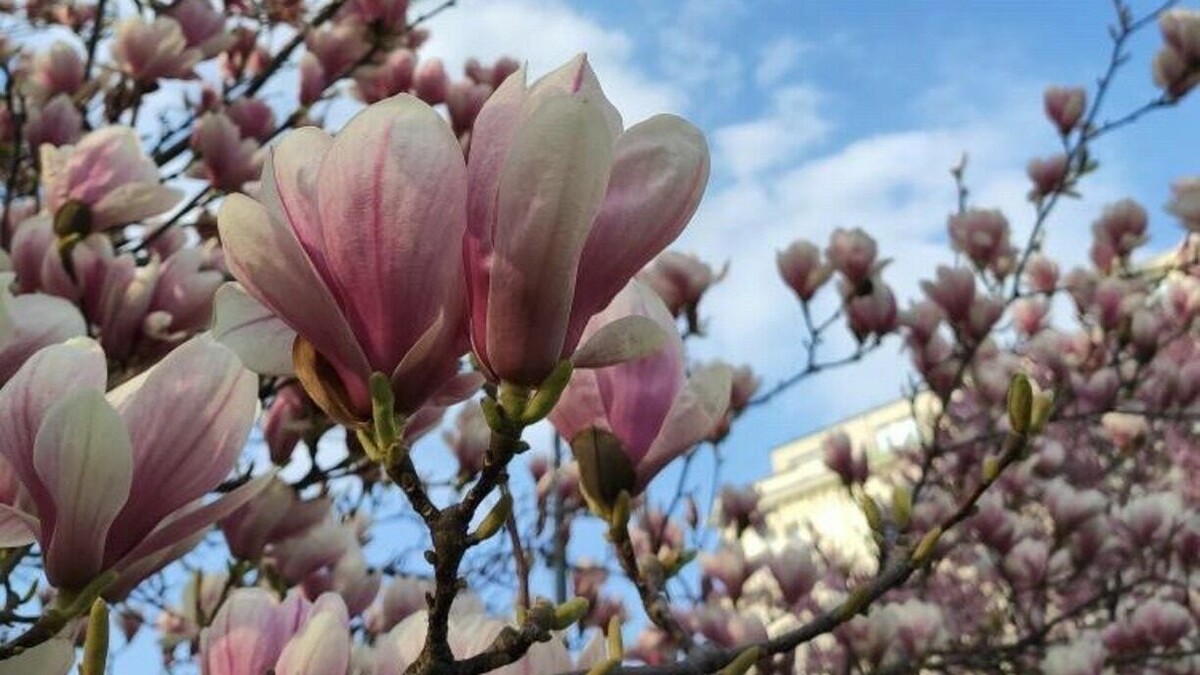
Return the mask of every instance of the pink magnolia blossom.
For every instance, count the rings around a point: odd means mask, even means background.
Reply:
[[[167,14],[178,22],[185,38],[187,47],[198,49],[203,59],[212,58],[232,45],[236,38],[225,30],[225,17],[212,6],[208,0],[180,0],[170,7]]]
[[[456,134],[461,135],[469,130],[484,105],[494,90],[490,85],[474,83],[469,81],[462,81],[451,84],[447,91],[445,101],[452,127]]]
[[[868,469],[867,460],[864,453],[855,451],[848,435],[841,431],[837,431],[827,436],[822,443],[824,450],[824,464],[839,477],[844,485],[862,484],[868,479]]]
[[[318,101],[321,97],[329,83],[324,69],[317,57],[310,52],[306,52],[301,58],[299,68],[300,74],[299,93],[298,91],[300,105],[308,106]]]
[[[158,168],[142,151],[133,129],[123,126],[108,126],[89,133],[75,145],[58,148],[44,145],[41,149],[42,182],[47,207],[53,215],[70,203],[86,207],[90,216],[90,231],[100,231],[133,222],[165,212],[174,206],[182,196],[180,190],[159,184]]]
[[[523,69],[506,79],[484,107],[473,128],[469,164],[469,225],[464,247],[471,319],[471,337],[475,353],[491,377],[521,385],[539,385],[557,364],[575,351],[587,321],[609,303],[631,278],[680,233],[696,208],[707,181],[709,165],[708,147],[699,131],[679,118],[661,114],[624,131],[620,116],[605,97],[585,57],[580,56],[527,88]]]
[[[225,113],[237,127],[242,137],[265,142],[275,129],[275,119],[273,110],[262,100],[255,98],[240,98],[233,102],[225,109]]]
[[[348,11],[365,24],[376,22],[382,27],[388,30],[399,30],[404,29],[406,25],[409,0],[354,0],[348,4]]]
[[[328,426],[328,422],[298,381],[290,381],[278,388],[276,395],[263,417],[262,424],[264,438],[267,444],[272,462],[280,466],[288,465],[295,448],[302,439],[308,442],[314,442]]]
[[[665,251],[654,260],[640,276],[641,280],[655,290],[662,299],[673,316],[689,315],[694,316],[697,307],[705,292],[724,277],[724,270],[718,273],[709,265],[693,254],[671,251]]]
[[[1045,158],[1037,158],[1030,160],[1027,166],[1027,174],[1034,185],[1029,194],[1029,198],[1035,201],[1044,197],[1060,191],[1064,188],[1068,169],[1068,157],[1061,153]]]
[[[724,545],[713,553],[702,553],[699,558],[704,575],[720,581],[729,598],[736,603],[741,596],[746,582],[757,568],[756,563],[748,559],[740,543],[736,541]]]
[[[727,366],[718,365],[694,371],[689,379],[686,375],[682,343],[668,311],[655,293],[636,281],[620,293],[607,308],[590,321],[585,332],[588,336],[614,321],[633,315],[647,317],[657,322],[668,335],[667,343],[657,353],[632,361],[593,370],[576,370],[549,418],[559,434],[570,442],[581,465],[582,486],[589,500],[600,505],[609,504],[622,489],[636,496],[664,466],[707,436],[727,410],[732,377]],[[598,431],[612,436],[616,447],[604,440],[596,441]]]
[[[1200,11],[1184,8],[1172,8],[1159,15],[1159,27],[1165,43],[1155,57],[1152,67],[1155,83],[1173,97],[1182,97],[1200,82],[1200,69],[1197,65],[1200,60]]]
[[[413,94],[430,105],[435,105],[445,101],[450,84],[449,77],[446,72],[445,67],[441,59],[435,57],[421,63],[415,70],[412,90]]]
[[[1200,232],[1200,177],[1191,177],[1178,180],[1172,185],[1172,200],[1167,206],[1167,210],[1179,219],[1185,228],[1193,232]]]
[[[41,348],[86,334],[84,319],[75,305],[61,298],[39,293],[24,294],[13,296],[9,288],[13,277],[12,273],[0,273],[0,386],[13,376],[25,361]]]
[[[850,285],[857,286],[868,281],[876,269],[877,245],[874,239],[859,227],[849,230],[838,228],[831,234],[830,241],[825,253],[830,265],[841,274]],[[805,252],[806,257],[811,255]]]
[[[462,408],[456,419],[454,429],[443,434],[443,438],[460,465],[455,479],[461,484],[468,482],[483,468],[484,459],[491,440],[491,431],[479,405],[469,404]]]
[[[458,243],[465,226],[466,173],[462,155],[450,130],[432,109],[411,96],[402,95],[373,105],[356,115],[335,138],[310,127],[292,132],[273,148],[264,165],[259,202],[235,193],[224,201],[217,218],[230,270],[253,296],[297,333],[296,354],[319,374],[299,372],[310,394],[336,421],[354,423],[371,418],[371,401],[366,381],[374,371],[391,376],[398,412],[411,414],[453,378],[466,343],[462,319],[463,291]],[[250,307],[228,295],[217,298],[217,323],[227,322],[221,311],[238,315]]]
[[[788,606],[794,607],[808,596],[818,580],[818,571],[811,548],[805,543],[797,541],[790,541],[780,550],[767,552],[766,557],[766,565],[777,582],[784,600]]]
[[[37,89],[38,99],[45,101],[61,93],[69,97],[75,95],[84,84],[84,61],[79,51],[68,43],[63,41],[56,41],[48,49],[41,51],[33,58],[30,78]]]
[[[188,171],[190,176],[207,180],[215,188],[226,191],[239,191],[246,182],[257,179],[261,170],[262,158],[258,151],[258,144],[255,140],[243,137],[234,122],[224,113],[207,113],[196,123],[191,140],[191,146],[198,162]]]
[[[266,483],[257,478],[210,504],[203,503],[203,497],[228,475],[247,438],[255,410],[256,381],[231,352],[203,336],[181,346],[147,372],[105,395],[106,363],[97,343],[82,338],[38,351],[0,390],[0,410],[5,419],[19,421],[0,438],[0,454],[9,461],[31,499],[32,512],[4,509],[4,518],[27,524],[26,542],[37,538],[43,552],[46,576],[56,588],[80,589],[108,570],[119,577],[106,596],[119,597],[141,578],[190,548],[204,529],[255,495]]]
[[[369,48],[369,44],[364,35],[363,26],[355,21],[341,21],[307,33],[306,44],[309,53],[315,57],[325,76],[325,85],[331,84],[334,79],[346,76],[357,61]]]
[[[31,111],[24,127],[25,138],[31,148],[37,148],[44,144],[59,146],[71,144],[79,139],[83,123],[83,117],[70,98],[64,94],[59,94],[52,97],[41,106]]]
[[[1060,133],[1065,135],[1075,129],[1081,120],[1086,108],[1087,96],[1086,90],[1081,87],[1073,87],[1053,86],[1046,89],[1044,95],[1044,108],[1047,118],[1056,126]]]
[[[895,297],[890,287],[877,275],[855,288],[844,282],[841,287],[848,325],[851,331],[860,343],[871,336],[881,337],[894,331],[898,324],[898,311]]]
[[[510,75],[518,71],[522,64],[516,59],[507,56],[498,58],[491,67],[484,66],[475,58],[468,59],[464,67],[466,75],[472,80],[480,84],[486,84],[496,88]]]
[[[808,302],[832,275],[833,268],[822,261],[820,252],[816,245],[804,240],[798,240],[776,254],[777,267],[782,278],[802,302]]]
[[[954,249],[966,255],[978,269],[993,269],[1006,256],[1012,256],[1012,247],[1009,240],[1009,224],[1004,215],[998,210],[970,209],[963,213],[950,216],[948,226]]]
[[[258,675],[269,671],[279,675],[346,675],[349,669],[351,648],[347,609],[336,594],[321,595],[313,604],[294,592],[281,602],[269,591],[259,588],[242,588],[231,593],[202,637],[199,658],[203,675]]]
[[[356,69],[354,76],[357,96],[366,103],[373,103],[397,94],[407,92],[412,88],[417,60],[415,55],[410,49],[398,49],[389,53],[381,63]]]
[[[113,59],[121,71],[140,84],[147,87],[155,86],[158,79],[187,79],[193,76],[192,68],[204,57],[201,50],[190,47],[179,22],[172,18],[161,16],[149,22],[135,16],[123,20],[117,24],[112,49]]]

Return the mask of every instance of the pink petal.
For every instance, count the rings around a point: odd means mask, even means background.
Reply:
[[[374,371],[391,372],[443,311],[459,313],[463,296],[460,243],[466,224],[466,171],[461,149],[446,123],[430,107],[412,96],[400,95],[368,107],[353,118],[339,134],[323,160],[317,184],[323,240],[335,294]]]
[[[487,355],[493,371],[518,384],[539,384],[569,348],[565,343],[580,253],[603,196],[612,162],[613,138],[597,101],[584,97],[563,95],[545,100],[519,129],[503,168],[498,195],[497,218],[487,314]]]
[[[600,368],[615,365],[649,356],[664,348],[670,336],[657,322],[644,316],[630,315],[618,319],[605,325],[588,338],[571,357],[575,368]]]
[[[709,176],[709,154],[706,142],[700,131],[681,118],[660,114],[632,127],[618,139],[612,173],[602,207],[589,236],[579,263],[575,308],[572,315],[572,329],[577,332],[596,311],[606,306],[628,281],[679,235],[697,208]]]
[[[659,435],[654,441],[648,453],[637,466],[638,488],[643,489],[660,470],[677,457],[711,434],[712,429],[720,422],[727,410],[732,383],[732,372],[727,366],[717,365],[700,369],[693,373],[686,386],[680,393],[670,411]]]
[[[0,384],[8,380],[31,355],[41,348],[86,333],[83,318],[75,305],[61,298],[37,293],[12,297],[7,289],[12,277],[11,273],[0,273],[0,359]]]
[[[576,370],[558,402],[552,410],[549,416],[550,421],[560,435],[569,443],[581,432],[590,427],[595,427],[606,431],[610,430],[607,420],[607,416],[596,379],[595,370]]]
[[[325,593],[317,600],[304,627],[285,646],[275,667],[275,675],[325,675],[345,673],[349,667],[351,651],[347,609],[339,596],[331,593]]]
[[[106,540],[111,525],[129,497],[133,473],[132,447],[122,419],[97,389],[83,389],[67,396],[49,409],[37,434],[34,452],[35,469],[57,509],[52,531],[48,530],[43,516],[43,542],[46,574],[51,583],[60,588],[79,589],[95,578],[103,569]]]
[[[218,225],[230,270],[250,295],[270,309],[294,330],[312,343],[316,350],[337,368],[352,396],[364,403],[370,400],[364,384],[353,390],[356,382],[364,382],[371,372],[366,359],[329,289],[317,273],[288,222],[243,195],[233,194],[225,199],[218,214]]]
[[[34,462],[35,439],[47,412],[53,405],[75,391],[87,389],[102,391],[108,378],[104,355],[98,344],[89,339],[77,338],[62,344],[47,347],[34,354],[0,390],[0,419],[6,420],[4,430],[0,435],[0,455],[7,459],[36,506],[38,517],[44,522],[54,522],[55,504],[35,469]]]
[[[134,569],[140,560],[157,554],[161,551],[203,532],[247,502],[264,489],[275,476],[271,473],[249,481],[214,501],[203,505],[198,501],[176,511],[161,521],[159,526],[123,557],[114,567],[121,572]]]
[[[248,294],[243,287],[235,282],[227,282],[217,290],[214,300],[214,318],[211,332],[215,339],[236,353],[248,369],[259,374],[278,376],[293,375],[292,347],[297,334],[268,309]]]
[[[646,357],[597,370],[596,379],[611,429],[620,441],[631,462],[636,466],[649,450],[684,385],[684,365],[683,345],[672,317],[659,296],[647,285],[635,281],[626,287],[603,312],[597,315],[589,325],[589,332],[596,336],[601,330],[591,331],[592,326],[613,325],[614,320],[641,317],[656,324],[665,339],[665,344],[656,352]]]
[[[260,588],[246,588],[233,591],[214,618],[202,644],[201,661],[204,675],[247,675],[268,672],[273,668],[289,635],[279,601],[270,591]]]
[[[36,540],[36,534],[40,529],[37,518],[6,504],[0,504],[0,548],[11,548],[26,545],[32,543]]]
[[[114,528],[114,543],[108,557],[123,555],[158,524],[164,517],[208,492],[229,474],[248,437],[257,409],[257,378],[243,367],[235,354],[205,334],[187,341],[144,374],[110,394],[127,425],[132,439],[135,464],[133,495]]]

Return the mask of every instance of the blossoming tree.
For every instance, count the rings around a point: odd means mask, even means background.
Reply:
[[[947,232],[960,263],[939,269],[902,311],[870,234],[838,229],[825,247],[798,239],[775,262],[799,301],[808,360],[766,392],[749,368],[688,362],[684,340],[703,338],[702,296],[725,273],[668,247],[687,226],[705,191],[711,161],[703,133],[671,114],[627,124],[583,55],[534,81],[516,59],[466,63],[462,80],[420,53],[427,20],[454,2],[409,9],[407,0],[96,2],[7,2],[5,23],[29,29],[0,40],[0,181],[0,578],[0,673],[103,673],[109,662],[111,621],[131,640],[152,608],[165,659],[212,675],[452,673],[951,672],[1200,672],[1200,435],[1200,178],[1181,178],[1167,209],[1187,233],[1172,255],[1146,266],[1132,257],[1147,240],[1148,210],[1126,199],[1096,214],[1090,267],[1063,273],[1042,249],[1047,219],[1060,202],[1086,189],[1095,143],[1145,114],[1177,105],[1200,81],[1200,12],[1166,7],[1139,17],[1118,2],[1110,61],[1095,89],[1048,87],[1044,108],[1062,143],[1054,155],[1029,162],[1031,225],[1015,236],[1007,214],[971,203],[965,166],[952,171],[961,195]],[[817,372],[853,363],[890,339],[904,342],[919,380],[912,406],[923,431],[878,491],[862,451],[837,434],[826,439],[827,463],[867,516],[872,560],[850,562],[811,538],[750,558],[737,540],[766,526],[753,489],[725,487],[710,514],[680,489],[662,501],[647,493],[664,467],[723,441],[744,414]],[[1103,110],[1136,33],[1158,27],[1164,40],[1152,63],[1159,96],[1132,111]],[[570,453],[522,460],[530,427],[546,420]],[[567,541],[598,522],[607,539],[604,562],[569,557]],[[439,426],[448,409],[456,416],[432,465],[417,461],[412,446]],[[414,526],[398,542],[380,517],[390,496]],[[824,337],[844,329],[856,346],[844,355],[823,354]],[[372,541],[421,555],[382,561],[366,550]],[[332,104],[360,108],[344,126],[326,128]],[[526,466],[537,488],[526,500],[511,479]],[[500,591],[512,611],[486,606],[478,593]],[[453,457],[458,468],[448,481],[432,476]],[[538,570],[553,571],[553,588],[537,588]],[[713,523],[723,532],[718,545],[700,535]]]

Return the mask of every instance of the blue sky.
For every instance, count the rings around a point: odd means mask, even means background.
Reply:
[[[442,56],[454,71],[468,55],[487,60],[506,53],[527,60],[535,76],[586,50],[602,83],[630,124],[660,110],[680,113],[705,129],[713,149],[713,179],[699,214],[675,247],[695,252],[716,265],[730,261],[731,275],[705,299],[704,314],[713,318],[709,338],[689,343],[695,356],[754,365],[768,385],[801,366],[800,312],[775,273],[774,252],[797,237],[823,244],[832,228],[862,226],[880,241],[883,255],[896,258],[885,276],[904,298],[915,297],[917,281],[949,258],[944,224],[955,197],[948,170],[963,152],[971,154],[968,176],[976,205],[1004,208],[1018,235],[1031,223],[1024,166],[1029,157],[1053,154],[1058,140],[1041,115],[1041,90],[1051,83],[1091,85],[1107,63],[1112,9],[1107,0],[958,2],[821,2],[777,0],[628,0],[614,3],[553,0],[464,0],[429,23],[433,36],[423,54]],[[1082,262],[1090,237],[1090,224],[1105,203],[1130,195],[1150,208],[1155,235],[1151,248],[1161,250],[1174,243],[1178,230],[1162,210],[1170,180],[1198,170],[1195,101],[1105,139],[1096,150],[1103,170],[1084,184],[1085,199],[1067,204],[1050,222],[1048,247],[1071,262]],[[766,476],[771,447],[898,395],[909,368],[893,339],[876,356],[859,366],[814,378],[743,419],[726,444],[725,480],[741,484]],[[1156,29],[1131,45],[1133,53],[1112,94],[1109,111],[1121,113],[1154,96],[1148,65],[1159,39]],[[424,442],[417,461],[432,469],[445,462],[436,440]],[[154,664],[150,643],[143,637],[125,663]],[[536,429],[530,439],[536,451],[548,449],[549,430]],[[670,471],[654,490],[660,498],[675,485]],[[848,342],[833,342],[829,356],[849,348]],[[1135,2],[1138,15],[1153,4]]]

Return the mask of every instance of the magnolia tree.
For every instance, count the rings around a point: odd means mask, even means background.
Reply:
[[[940,268],[901,311],[874,240],[864,230],[837,230],[824,248],[801,239],[777,255],[780,275],[799,298],[808,359],[767,392],[749,368],[688,362],[684,340],[703,338],[700,298],[723,274],[691,255],[666,250],[696,211],[710,172],[704,135],[670,114],[626,125],[583,55],[532,82],[518,61],[469,62],[456,80],[438,59],[420,57],[427,19],[454,3],[410,8],[405,0],[121,2],[7,2],[0,56],[5,98],[0,106],[0,546],[0,673],[105,673],[110,653],[152,619],[167,667],[223,675],[456,673],[947,672],[1200,672],[1200,440],[1200,178],[1179,179],[1167,210],[1188,233],[1173,253],[1149,263],[1133,258],[1147,240],[1149,211],[1126,199],[1095,214],[1090,267],[1065,271],[1043,251],[1047,220],[1060,202],[1085,191],[1095,142],[1148,113],[1177,104],[1200,80],[1200,12],[1170,7],[1139,17],[1118,3],[1109,62],[1095,88],[1049,87],[1043,103],[1062,145],[1029,165],[1031,211],[1011,230],[1008,215],[971,203],[964,167],[953,170],[960,198],[947,230],[958,264]],[[726,487],[711,510],[683,487],[648,490],[665,466],[723,442],[742,414],[820,371],[850,364],[890,341],[905,345],[914,366],[913,413],[923,433],[875,483],[862,451],[838,434],[826,439],[827,461],[870,523],[870,560],[850,560],[818,539],[795,539],[750,558],[736,540],[766,527],[754,490]],[[1134,34],[1157,27],[1163,38],[1152,69],[1159,96],[1131,111],[1103,110]],[[569,452],[524,460],[530,427],[546,419]],[[414,455],[414,443],[439,427],[448,408],[454,418],[434,454]],[[601,531],[590,561],[567,545]],[[841,356],[823,353],[841,330],[853,346]],[[324,124],[357,107],[348,123]]]

